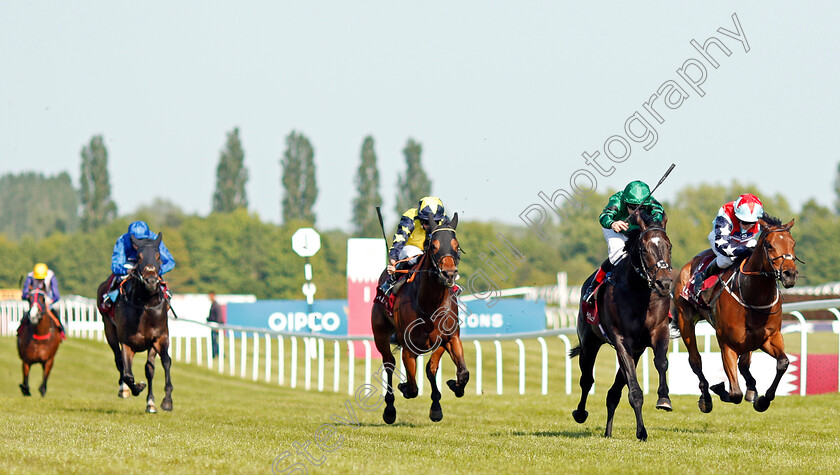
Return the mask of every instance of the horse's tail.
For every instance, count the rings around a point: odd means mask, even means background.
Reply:
[[[578,344],[570,350],[569,355],[572,358],[579,356],[581,353],[581,346],[582,345]]]

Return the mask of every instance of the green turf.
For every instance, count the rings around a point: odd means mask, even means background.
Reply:
[[[837,456],[840,452],[840,395],[779,397],[766,413],[757,413],[748,405],[715,404],[712,414],[700,414],[694,396],[673,396],[674,412],[666,413],[653,409],[654,395],[646,396],[644,414],[650,439],[645,444],[635,440],[635,421],[625,397],[617,411],[613,439],[602,438],[605,419],[603,382],[589,401],[590,420],[577,425],[569,415],[579,399],[576,378],[572,396],[565,396],[560,375],[552,376],[549,396],[539,396],[539,349],[526,341],[528,373],[526,395],[518,396],[516,344],[504,344],[506,366],[504,396],[495,395],[495,378],[488,363],[495,356],[491,345],[484,345],[485,396],[475,396],[472,383],[461,400],[445,389],[442,402],[445,419],[437,424],[428,420],[429,393],[411,401],[397,397],[397,424],[385,426],[379,409],[369,413],[354,406],[359,426],[339,426],[331,442],[341,436],[341,445],[329,453],[310,444],[311,455],[324,461],[317,469],[298,455],[287,460],[305,463],[310,471],[368,473],[410,472],[415,473],[638,473],[776,473],[837,472]],[[116,373],[110,352],[103,342],[72,339],[61,345],[46,397],[23,398],[17,388],[21,375],[13,338],[0,338],[0,417],[4,444],[0,456],[0,473],[199,473],[268,473],[276,456],[314,438],[320,426],[332,422],[333,415],[346,417],[347,385],[342,375],[341,393],[304,391],[300,370],[297,389],[266,383],[219,375],[218,371],[175,362],[173,373],[175,410],[171,413],[145,414],[145,395],[127,400],[116,398]],[[613,373],[614,359],[610,349],[604,348],[596,376]],[[551,371],[562,370],[562,345],[551,344]],[[155,388],[158,404],[163,398],[163,375],[158,363]],[[836,335],[829,335],[822,344],[816,338],[811,348],[836,348]],[[356,385],[362,385],[364,365],[356,366]],[[40,368],[34,370],[30,386],[41,384]],[[145,380],[140,363],[135,364],[137,380]],[[444,369],[446,380],[454,374],[450,362]],[[468,363],[473,374],[474,355],[468,351]]]

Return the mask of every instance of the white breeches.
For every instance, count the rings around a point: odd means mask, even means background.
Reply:
[[[608,258],[611,264],[615,265],[619,261],[627,255],[624,249],[626,240],[629,239],[624,235],[615,231],[610,228],[602,228],[603,234],[606,241],[608,249]]]

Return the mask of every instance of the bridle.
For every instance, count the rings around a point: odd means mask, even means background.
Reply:
[[[643,254],[645,247],[641,245],[642,237],[649,232],[654,230],[661,231],[664,235],[666,232],[665,228],[657,226],[650,226],[640,233],[636,241],[635,246],[638,252],[636,253],[641,267],[637,267],[631,257],[630,263],[634,270],[641,278],[645,280],[650,289],[654,289],[655,275],[659,270],[664,269],[670,272],[672,269],[670,262],[666,262],[664,258],[660,258],[652,267],[647,267]]]
[[[788,254],[781,255],[771,259],[768,252],[769,246],[766,235],[762,243],[762,247],[764,251],[764,258],[773,270],[772,272],[763,270],[757,271],[748,271],[744,270],[744,265],[748,259],[742,261],[739,269],[742,274],[747,275],[760,275],[774,278],[777,282],[782,280],[782,269],[784,262],[788,259],[802,263],[805,262],[794,255]],[[765,231],[767,235],[774,232],[789,232],[791,228],[778,228]],[[782,260],[778,267],[773,264],[780,259]]]
[[[439,261],[448,256],[452,257],[455,262],[456,270],[461,258],[461,250],[459,245],[457,250],[452,250],[452,252],[447,252],[440,255],[436,252],[432,251],[432,255],[430,261],[431,268],[430,272],[435,273],[439,281],[439,282],[445,285],[445,280],[443,272],[440,268]],[[434,234],[440,231],[451,231],[454,237],[456,233],[454,228],[447,226],[441,226],[434,229],[429,235],[429,243],[431,243],[431,239]],[[428,248],[432,248],[430,244]]]

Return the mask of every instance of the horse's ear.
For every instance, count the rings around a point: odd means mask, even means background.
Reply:
[[[131,243],[134,249],[137,249],[138,247],[138,241],[134,236],[130,236]]]
[[[431,235],[433,233],[437,226],[437,224],[434,219],[430,219],[429,222],[429,233],[427,234]]]
[[[645,231],[647,229],[647,225],[645,224],[644,220],[641,216],[641,215],[638,208],[631,216],[631,218],[635,220],[636,224],[639,226],[641,231]]]
[[[761,230],[764,230],[768,228],[769,227],[767,222],[764,219],[760,218],[757,222]]]
[[[788,223],[783,226],[786,228],[792,228],[794,225],[795,217],[788,222]]]
[[[664,213],[663,212],[662,218],[661,225],[663,229],[666,229],[668,218],[666,214]]]
[[[162,233],[163,232],[159,233],[155,241],[156,247],[159,248],[162,241]]]
[[[458,214],[459,213],[455,212],[450,222],[450,225],[454,231],[457,227],[458,221]]]

